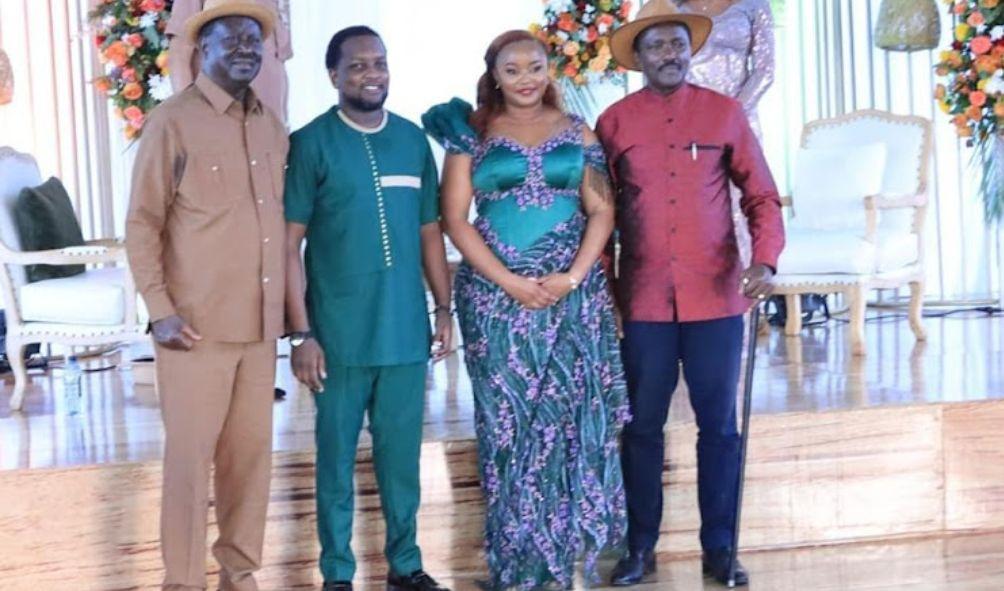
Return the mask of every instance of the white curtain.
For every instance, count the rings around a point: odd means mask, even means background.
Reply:
[[[331,36],[344,26],[368,25],[382,36],[387,47],[391,78],[388,108],[417,123],[421,114],[431,106],[458,96],[473,103],[476,82],[483,70],[483,55],[492,38],[507,30],[526,27],[542,17],[543,9],[539,0],[501,0],[487,1],[459,0],[385,0],[365,2],[350,2],[346,0],[289,0],[294,56],[287,66],[291,83],[290,106],[290,124],[293,129],[299,128],[337,101],[324,67],[325,51]]]
[[[117,234],[110,164],[114,156],[109,145],[109,128],[118,129],[110,121],[106,101],[96,93],[88,81],[93,78],[97,65],[90,36],[84,31],[89,4],[88,0],[0,0],[0,44],[8,54],[14,71],[15,83],[13,102],[0,107],[0,145],[11,146],[36,158],[44,178],[55,176],[60,178],[74,201],[85,237],[107,237]]]

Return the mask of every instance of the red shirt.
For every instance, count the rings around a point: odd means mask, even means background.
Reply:
[[[775,268],[785,240],[778,192],[759,144],[738,101],[701,87],[687,84],[665,97],[648,88],[635,92],[611,106],[599,118],[596,131],[606,151],[617,195],[617,236],[621,246],[617,277],[613,279],[616,298],[625,320],[670,322],[708,320],[742,314],[751,302],[740,293],[741,262],[736,241],[730,201],[730,180],[742,191],[741,208],[748,219],[752,242],[752,261]]]

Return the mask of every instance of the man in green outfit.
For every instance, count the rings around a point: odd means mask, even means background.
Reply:
[[[389,81],[385,49],[379,35],[365,27],[352,27],[334,34],[327,51],[326,64],[340,103],[292,135],[285,186],[285,214],[287,221],[287,309],[294,374],[316,393],[317,509],[324,591],[351,591],[355,565],[351,547],[355,455],[364,413],[368,413],[375,469],[387,531],[385,553],[390,567],[386,588],[391,591],[446,591],[422,570],[421,554],[416,542],[416,515],[419,503],[419,464],[426,370],[431,348],[436,361],[449,352],[452,326],[449,305],[449,276],[439,222],[437,169],[424,133],[417,126],[383,109]],[[435,336],[431,336],[422,270],[435,298]],[[300,252],[304,237],[307,241],[305,278]]]

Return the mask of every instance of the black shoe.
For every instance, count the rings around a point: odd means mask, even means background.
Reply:
[[[406,576],[397,575],[392,572],[388,574],[386,587],[387,591],[450,591],[448,588],[440,586],[434,579],[422,570],[417,570]]]
[[[611,585],[619,587],[635,585],[641,582],[645,576],[656,572],[656,563],[654,551],[650,550],[631,551],[618,562],[611,576]]]
[[[726,548],[710,551],[705,551],[702,557],[703,572],[705,576],[711,577],[721,584],[725,585],[729,585],[729,570],[730,550]],[[734,581],[735,586],[744,586],[748,585],[748,574],[737,558]]]
[[[353,589],[352,583],[347,581],[336,581],[332,582],[324,582],[322,589],[322,591],[352,591]]]

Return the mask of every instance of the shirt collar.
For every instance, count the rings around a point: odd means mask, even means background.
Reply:
[[[647,98],[666,106],[671,107],[687,103],[693,91],[693,86],[686,81],[680,89],[668,95],[662,95],[647,85],[642,92]]]
[[[200,91],[218,114],[225,114],[232,105],[237,102],[236,99],[224,90],[205,74],[200,72],[196,79],[195,84]],[[246,98],[246,104],[249,106],[248,112],[260,113],[262,108],[261,103],[252,89],[248,87]]]

